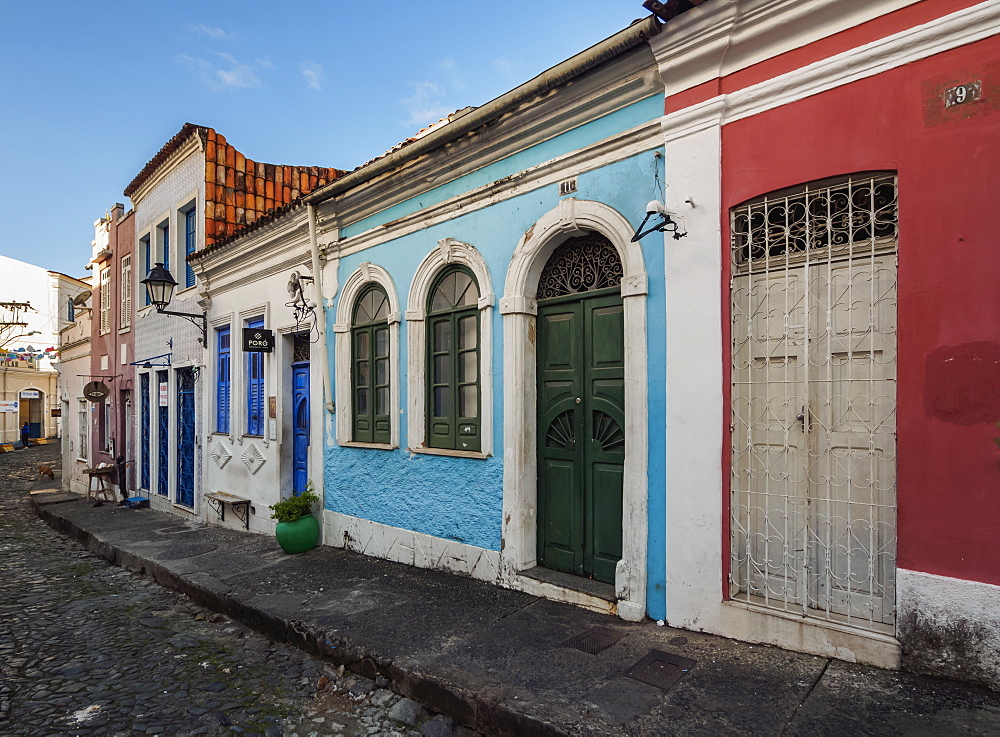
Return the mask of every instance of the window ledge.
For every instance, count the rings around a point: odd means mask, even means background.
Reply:
[[[362,448],[384,450],[394,450],[398,448],[398,445],[381,443],[371,443],[356,441],[346,441],[338,443],[341,447]]]
[[[78,463],[82,463],[86,464],[89,463],[88,459],[84,458],[79,458],[79,457],[74,460]]]
[[[129,326],[130,327],[119,328],[118,330],[118,334],[122,334],[127,333],[130,331],[131,327]]]
[[[172,507],[177,510],[193,515],[195,514],[195,510],[193,506],[188,506],[177,502],[173,502]]]
[[[197,288],[197,284],[188,287],[184,287],[179,289],[175,292],[175,296],[179,296]]]
[[[241,436],[242,438],[259,439],[263,439],[265,435],[249,434],[245,434]]]
[[[421,454],[473,459],[484,460],[490,457],[491,455],[477,451],[460,451],[448,449],[428,448],[407,448],[408,451],[415,454]]]

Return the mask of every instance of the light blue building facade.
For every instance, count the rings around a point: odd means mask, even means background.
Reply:
[[[665,617],[664,423],[666,334],[662,236],[631,242],[651,200],[663,200],[662,85],[646,39],[658,30],[653,20],[631,27],[479,109],[462,111],[308,198],[320,263],[317,275],[325,309],[329,381],[323,470],[325,543],[423,567],[443,569],[632,619]]]

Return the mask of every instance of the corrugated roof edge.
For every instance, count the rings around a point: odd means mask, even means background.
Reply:
[[[185,123],[177,134],[170,138],[151,160],[146,164],[140,172],[127,186],[123,192],[124,196],[129,197],[155,172],[157,168],[195,132],[199,133],[204,141],[207,136],[209,127],[189,123]]]
[[[422,137],[404,144],[399,148],[362,166],[341,178],[304,196],[306,203],[317,203],[357,186],[393,168],[396,164],[430,151],[505,114],[530,99],[578,76],[589,70],[638,46],[660,32],[661,25],[654,15],[636,21],[621,31],[546,71],[525,83]]]

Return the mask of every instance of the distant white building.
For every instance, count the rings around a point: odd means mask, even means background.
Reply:
[[[56,363],[58,359],[59,331],[72,320],[70,304],[76,295],[89,288],[86,283],[69,276],[4,256],[0,256],[0,303],[8,305],[15,303],[29,307],[0,309],[0,323],[24,323],[0,331],[2,374],[0,378],[0,399],[4,402],[0,416],[0,440],[9,444],[20,438],[19,428],[28,421],[33,437],[54,437],[60,434],[60,404],[56,386]]]

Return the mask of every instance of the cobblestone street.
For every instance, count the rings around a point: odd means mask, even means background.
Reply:
[[[49,528],[31,513],[27,488],[37,478],[39,462],[57,467],[60,447],[56,444],[0,455],[0,725],[0,735],[35,737],[46,735],[223,735],[234,734],[300,737],[391,735],[437,737],[474,734],[363,677],[347,674],[298,650],[273,642],[140,576],[112,566]]]

